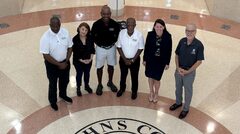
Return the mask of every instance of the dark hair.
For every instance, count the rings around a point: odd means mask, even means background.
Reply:
[[[88,31],[87,36],[90,34],[90,27],[86,22],[82,22],[78,27],[77,29],[78,35],[80,33],[79,28],[83,27],[84,25],[85,29],[86,27]]]
[[[168,32],[164,21],[161,19],[157,19],[154,24],[153,29],[153,31],[155,31],[154,26],[158,23],[162,25],[163,27],[164,25],[164,28],[163,33]]]

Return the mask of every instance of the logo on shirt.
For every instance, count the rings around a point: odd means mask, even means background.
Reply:
[[[191,53],[192,54],[196,55],[194,54],[196,54],[196,50],[194,48]]]
[[[115,133],[120,134],[142,134],[165,134],[165,133],[156,127],[152,125],[145,122],[134,119],[124,118],[109,118],[111,119],[106,119],[94,122],[87,125],[76,132],[75,134],[117,134]]]
[[[114,28],[109,28],[109,31],[114,31]]]
[[[64,40],[67,38],[65,37],[60,38],[63,40]]]
[[[135,42],[137,42],[137,39],[131,39]]]

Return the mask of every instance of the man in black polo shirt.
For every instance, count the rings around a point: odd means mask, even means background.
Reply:
[[[196,25],[194,24],[187,24],[186,27],[185,34],[186,32],[186,37],[180,40],[175,52],[176,56],[175,57],[176,68],[175,75],[176,89],[175,93],[176,97],[176,103],[171,106],[170,109],[172,111],[182,106],[182,96],[183,88],[184,86],[185,100],[184,106],[179,116],[180,120],[186,117],[188,113],[192,97],[193,88],[193,84],[196,72],[196,70],[200,64],[201,64],[204,59],[204,48],[203,44],[199,40],[195,38],[196,32]]]
[[[102,18],[101,18],[95,22],[94,23],[91,30],[95,44],[96,44],[96,66],[97,70],[98,84],[96,92],[97,95],[102,95],[102,91],[103,87],[102,82],[102,77],[105,60],[107,60],[108,68],[108,73],[109,79],[107,85],[108,86],[110,87],[113,92],[117,92],[117,88],[112,82],[114,70],[114,65],[116,65],[116,48],[115,43],[117,40],[120,29],[120,27],[118,23],[112,19],[111,18],[111,12],[110,8],[106,5],[104,5],[101,10],[101,14]]]

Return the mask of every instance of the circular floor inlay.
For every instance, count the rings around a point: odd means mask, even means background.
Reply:
[[[138,120],[134,119],[126,118],[110,118],[108,119],[100,120],[92,123],[84,127],[75,133],[78,134],[87,134],[93,133],[95,134],[100,133],[107,134],[116,133],[120,133],[139,134],[165,134],[164,132],[152,125],[143,121]]]
[[[170,134],[174,134],[176,133],[181,134],[185,134],[186,130],[190,133],[199,134],[203,134],[193,126],[171,115],[164,113],[160,111],[151,109],[134,106],[105,106],[103,107],[99,107],[91,108],[75,112],[68,111],[69,113],[68,115],[57,120],[51,123],[42,129],[37,133],[42,134],[46,134],[50,132],[61,134],[69,133],[70,134],[113,134],[166,134],[164,133]]]

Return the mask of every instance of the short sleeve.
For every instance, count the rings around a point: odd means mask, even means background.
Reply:
[[[176,49],[175,52],[176,55],[179,55],[179,52],[181,45],[183,39],[181,39],[178,44]]]
[[[121,37],[123,33],[123,29],[122,31],[120,31],[117,42],[116,41],[116,46],[117,48],[121,48],[122,47],[121,42]]]
[[[202,43],[200,41],[200,44],[198,50],[197,56],[197,60],[204,60],[204,47]]]
[[[49,42],[47,37],[45,33],[41,38],[40,41],[40,53],[45,54],[49,54],[50,53],[49,50],[50,52],[49,47]]]

